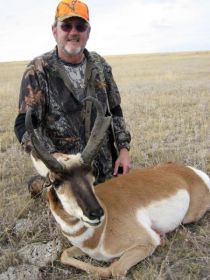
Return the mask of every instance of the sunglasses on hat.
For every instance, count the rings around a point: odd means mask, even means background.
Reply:
[[[85,32],[87,30],[88,26],[88,24],[84,22],[85,23],[81,22],[76,24],[72,24],[71,22],[66,22],[65,24],[65,22],[60,25],[61,30],[65,32],[69,32],[72,31],[73,27],[74,28],[78,31],[76,32]]]

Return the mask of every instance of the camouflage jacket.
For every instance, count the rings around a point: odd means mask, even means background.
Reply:
[[[57,57],[57,49],[54,50],[34,59],[29,64],[23,76],[20,93],[19,104],[19,114],[16,119],[15,126],[15,132],[20,142],[24,143],[28,137],[24,124],[26,111],[29,106],[34,109],[35,119],[35,123],[40,139],[49,152],[53,152],[58,151],[71,154],[75,154],[83,150],[89,137],[96,115],[95,109],[88,101],[85,107],[78,98],[69,79],[62,61]],[[113,171],[113,164],[116,159],[113,153],[113,137],[115,140],[115,145],[118,150],[125,148],[129,149],[130,138],[130,134],[126,129],[120,105],[121,100],[118,89],[112,75],[111,68],[103,58],[96,53],[90,53],[85,48],[84,53],[87,60],[86,70],[84,95],[96,97],[102,103],[105,112],[112,114],[113,120],[112,129],[108,131],[101,148],[94,161],[96,176],[100,182],[106,178],[110,177]]]

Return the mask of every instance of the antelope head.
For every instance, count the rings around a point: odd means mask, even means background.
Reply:
[[[100,225],[104,217],[104,211],[95,195],[94,188],[94,181],[95,179],[92,172],[91,164],[101,145],[107,130],[110,125],[111,117],[105,117],[102,106],[95,98],[88,97],[84,100],[88,102],[93,102],[97,110],[97,116],[87,144],[81,154],[71,155],[58,153],[50,154],[39,141],[34,130],[32,122],[32,111],[31,107],[27,112],[26,117],[26,129],[29,133],[34,150],[32,154],[35,152],[37,159],[32,155],[33,162],[39,173],[41,167],[37,167],[41,163],[43,167],[47,168],[48,174],[44,174],[48,177],[52,193],[62,206],[62,207],[68,214],[81,220],[88,226],[95,226]]]

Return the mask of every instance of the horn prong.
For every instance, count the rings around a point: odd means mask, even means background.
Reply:
[[[105,134],[109,127],[111,123],[111,116],[106,117],[103,111],[103,108],[100,102],[96,99],[92,97],[87,97],[83,100],[84,102],[89,101],[93,102],[93,103],[96,108],[97,112],[97,116],[89,139],[86,146],[83,151],[81,155],[82,158],[84,162],[88,165],[90,165],[97,153],[100,148],[104,138]]]

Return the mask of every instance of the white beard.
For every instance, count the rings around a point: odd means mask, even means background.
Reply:
[[[71,56],[75,56],[81,54],[83,52],[83,48],[81,47],[74,48],[76,47],[74,47],[64,46],[62,47],[64,52],[68,55]]]

